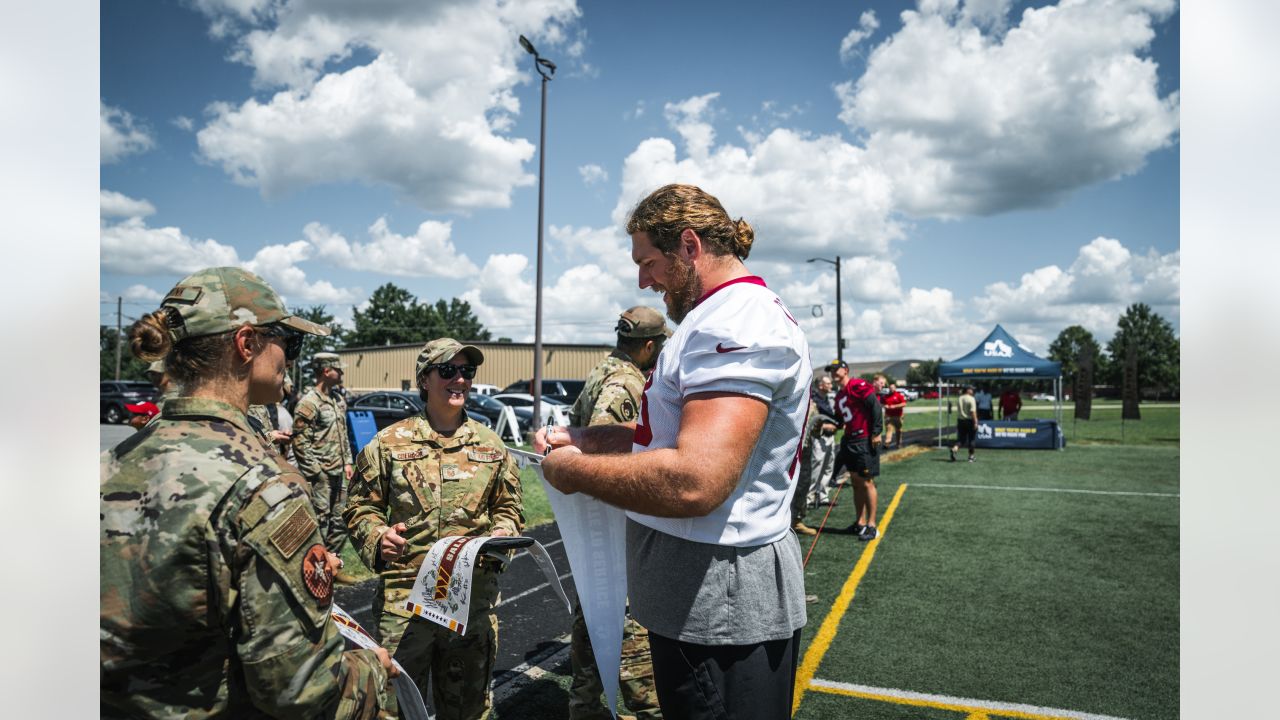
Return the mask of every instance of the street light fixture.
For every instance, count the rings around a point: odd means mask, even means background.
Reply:
[[[531,42],[525,36],[519,35],[519,42],[522,48],[534,57],[536,71],[542,77],[541,88],[541,116],[539,154],[538,210],[536,277],[535,328],[534,363],[532,392],[533,398],[532,418],[535,423],[541,423],[542,369],[542,306],[543,260],[544,194],[546,110],[547,102],[547,84],[555,73],[556,65],[551,61],[541,57]]]
[[[835,266],[836,274],[836,314],[837,336],[837,361],[843,361],[843,353],[844,345],[842,331],[841,279],[840,264],[841,266],[841,258],[838,256],[833,260],[822,258],[811,258],[806,261],[810,263],[817,261],[825,262]]]

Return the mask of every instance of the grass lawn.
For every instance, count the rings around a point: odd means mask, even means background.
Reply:
[[[994,710],[980,716],[957,700],[966,698],[1131,718],[1172,718],[1178,716],[1178,485],[1177,414],[1174,408],[1171,426],[1174,447],[1163,447],[1161,430],[1141,437],[1142,446],[1073,445],[1062,451],[979,450],[977,463],[949,463],[945,452],[931,450],[901,462],[886,464],[878,486],[881,522],[900,484],[907,485],[882,538],[819,663],[816,654],[807,658],[816,680],[829,686],[806,690],[797,718],[954,718],[1049,717],[1043,713],[1003,715]],[[849,536],[825,531],[806,570],[806,590],[814,596],[804,637],[807,653],[861,555],[872,547]],[[826,526],[841,529],[852,521],[853,507],[846,487]],[[945,696],[928,702],[904,700],[899,691]],[[974,489],[962,485],[1031,488],[1051,491]],[[850,697],[830,682],[863,687]],[[822,515],[811,511],[807,523],[817,525]]]
[[[1155,445],[1177,448],[1179,440],[1179,407],[1170,405],[1144,404],[1141,407],[1142,421],[1122,421],[1120,407],[1093,408],[1091,420],[1076,420],[1072,417],[1073,406],[1066,404],[1064,408],[1063,428],[1068,444]],[[904,431],[938,427],[937,412],[904,414]],[[1036,404],[1024,407],[1020,414],[1021,419],[1045,418],[1054,418],[1052,404]],[[948,420],[944,404],[943,423],[944,442],[948,438],[955,439],[955,414]]]

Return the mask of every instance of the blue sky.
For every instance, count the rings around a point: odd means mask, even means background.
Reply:
[[[835,356],[834,271],[806,258],[842,256],[846,359],[957,356],[970,350],[997,321],[1038,353],[1068,324],[1083,324],[1105,341],[1126,304],[1143,300],[1179,327],[1179,12],[1168,0],[1062,2],[776,3],[440,2],[301,0],[156,0],[101,5],[102,200],[101,285],[103,320],[114,320],[114,297],[124,295],[126,316],[146,313],[183,274],[209,264],[240,263],[267,277],[293,305],[325,304],[343,320],[379,285],[391,281],[426,299],[465,297],[496,335],[532,340],[539,85],[515,38],[523,32],[560,67],[549,93],[546,192],[545,336],[550,341],[608,342],[617,313],[635,302],[661,306],[659,297],[638,291],[622,226],[630,206],[665,182],[697,182],[757,229],[757,247],[748,261],[803,319],[816,362]]]

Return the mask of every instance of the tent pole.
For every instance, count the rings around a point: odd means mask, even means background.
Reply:
[[[938,405],[937,426],[938,430],[937,439],[937,447],[942,448],[942,403],[941,382],[941,378],[937,378],[936,381],[938,393]]]

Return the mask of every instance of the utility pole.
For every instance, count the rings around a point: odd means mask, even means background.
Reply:
[[[810,263],[817,261],[821,261],[834,265],[836,272],[836,303],[837,359],[843,362],[843,352],[844,346],[842,330],[842,311],[841,288],[841,260],[840,256],[836,256],[834,260],[823,258],[812,258],[806,261]]]
[[[123,337],[122,332],[122,297],[118,295],[117,302],[117,319],[115,351],[115,380],[119,382],[121,373],[121,349]]]
[[[542,310],[544,198],[545,148],[545,138],[547,95],[547,86],[556,69],[556,65],[547,59],[541,58],[532,44],[525,36],[519,35],[519,42],[523,49],[534,57],[536,70],[541,77],[541,113],[539,153],[538,215],[536,266],[535,332],[532,392],[533,399],[532,416],[532,429],[536,430],[541,424],[541,408],[543,359],[542,354]]]

